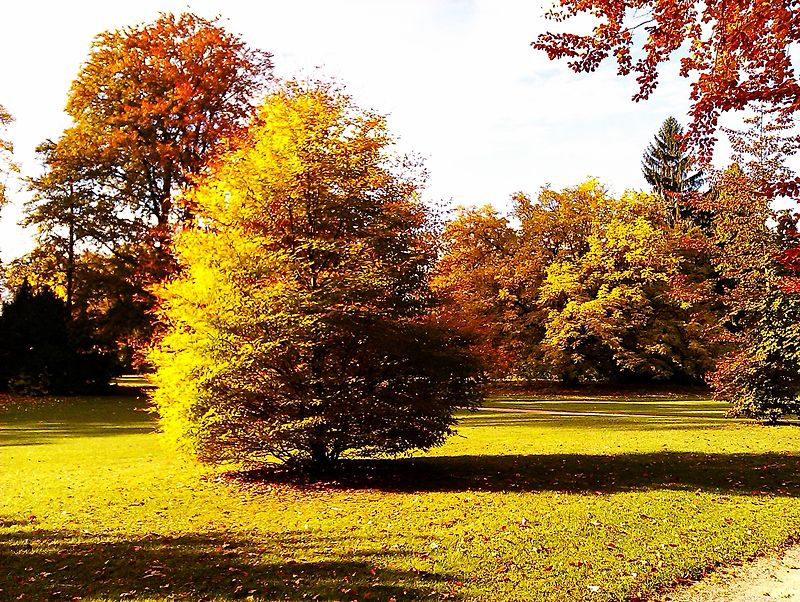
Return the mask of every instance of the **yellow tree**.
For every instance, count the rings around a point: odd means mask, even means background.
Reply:
[[[394,453],[440,444],[453,429],[453,408],[477,404],[475,365],[451,333],[424,318],[430,299],[425,277],[434,257],[428,213],[418,197],[419,183],[412,165],[394,158],[383,117],[356,108],[348,96],[331,85],[287,83],[268,97],[245,136],[216,161],[189,199],[197,215],[197,227],[180,233],[173,248],[182,267],[181,275],[158,290],[167,332],[153,356],[158,367],[156,400],[168,434],[203,459],[261,462],[276,458],[311,471],[324,470],[344,454]]]
[[[650,195],[629,193],[618,200],[605,196],[603,209],[595,214],[587,241],[587,251],[576,257],[555,262],[548,267],[540,298],[547,311],[545,322],[546,332],[541,344],[544,363],[555,377],[572,381],[592,381],[614,379],[659,379],[682,378],[698,379],[714,365],[714,345],[708,340],[709,322],[694,312],[686,295],[675,295],[676,283],[682,283],[681,231],[666,227]]]
[[[716,323],[707,274],[701,272],[707,251],[698,242],[701,233],[669,227],[664,209],[649,195],[631,194],[617,200],[593,180],[560,191],[544,189],[536,199],[518,193],[512,215],[516,228],[491,209],[464,210],[444,230],[444,251],[435,271],[434,288],[444,299],[440,314],[448,321],[475,334],[477,350],[498,376],[512,372],[524,377],[540,377],[589,381],[634,378],[697,378],[712,367],[718,344],[710,338]]]
[[[444,250],[434,272],[433,287],[444,300],[438,312],[448,321],[475,334],[475,348],[497,375],[513,373],[524,376],[541,375],[540,344],[545,333],[543,326],[545,314],[539,300],[539,293],[548,268],[554,261],[572,259],[584,253],[591,225],[600,207],[604,192],[601,187],[592,183],[559,191],[544,188],[535,199],[523,193],[516,194],[510,221],[489,207],[463,210],[446,226],[443,233]],[[518,222],[518,227],[512,227],[511,221]]]

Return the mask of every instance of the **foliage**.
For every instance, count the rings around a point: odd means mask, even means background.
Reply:
[[[439,599],[549,602],[612,601],[656,598],[660,588],[775,548],[793,535],[800,516],[798,461],[800,441],[794,427],[764,428],[722,419],[726,404],[688,395],[590,396],[513,397],[486,403],[538,412],[480,412],[463,417],[458,436],[428,456],[352,467],[357,483],[307,486],[239,479],[217,473],[202,478],[198,467],[164,451],[153,415],[140,411],[145,400],[96,397],[0,404],[0,491],[4,492],[0,526],[0,596],[9,599],[46,600],[78,596],[151,602],[170,598],[226,600],[250,596],[254,601],[287,600],[423,600]],[[553,414],[553,410],[594,415]]]
[[[713,240],[717,248],[714,263],[727,290],[724,296],[727,312],[727,326],[737,347],[722,360],[710,380],[717,396],[731,402],[733,414],[776,421],[783,414],[792,414],[800,410],[800,331],[797,326],[800,304],[795,294],[786,291],[782,284],[786,271],[780,260],[782,253],[796,241],[796,224],[788,224],[781,230],[769,224],[774,215],[770,208],[770,198],[761,194],[761,184],[735,166],[719,176],[715,183],[716,195],[713,201],[715,212]]]
[[[461,209],[456,217],[447,223],[442,234],[444,251],[434,271],[431,283],[440,301],[436,309],[439,319],[473,334],[473,349],[486,360],[487,367],[497,375],[513,372],[524,353],[523,342],[526,338],[522,333],[536,327],[537,321],[534,300],[540,276],[534,269],[524,273],[517,267],[521,244],[519,233],[512,228],[507,220],[490,207]],[[534,341],[539,338],[532,332]]]
[[[271,67],[270,54],[249,48],[240,38],[227,32],[214,21],[187,13],[178,16],[164,12],[155,22],[102,33],[95,38],[90,56],[71,87],[66,110],[76,123],[56,145],[62,147],[76,147],[85,153],[86,166],[97,170],[100,182],[113,196],[117,205],[146,220],[151,218],[165,228],[176,217],[172,201],[175,191],[183,188],[202,170],[210,153],[220,141],[236,132],[250,115],[252,100],[262,90]]]
[[[594,216],[585,253],[571,260],[557,261],[550,265],[540,295],[541,302],[548,310],[545,320],[546,332],[541,344],[545,363],[551,373],[569,381],[582,381],[646,379],[699,379],[713,364],[713,348],[707,341],[709,329],[691,310],[693,305],[671,295],[673,283],[681,273],[682,259],[678,252],[681,241],[677,233],[664,227],[648,195],[630,193],[619,200],[606,199],[602,217]]]
[[[174,247],[184,271],[158,291],[169,329],[153,359],[158,366],[156,399],[167,431],[205,460],[285,461],[321,470],[345,453],[371,455],[439,445],[451,431],[453,408],[477,404],[474,365],[452,333],[425,319],[429,298],[425,277],[434,254],[425,206],[419,200],[413,164],[392,164],[391,141],[382,117],[356,108],[348,97],[332,85],[288,83],[268,97],[245,138],[219,159],[190,199],[197,214],[198,227],[179,234]]]
[[[516,195],[512,219],[520,224],[516,228],[490,209],[464,210],[444,229],[444,250],[432,280],[435,290],[447,300],[439,313],[447,320],[475,333],[480,353],[500,377],[509,374],[587,381],[639,378],[699,378],[713,363],[717,345],[708,338],[714,326],[704,289],[704,275],[699,267],[703,252],[692,252],[685,232],[669,228],[652,196],[631,194],[615,200],[596,182],[592,181],[561,191],[544,189],[536,200],[522,194]]]
[[[571,69],[577,72],[593,72],[608,56],[614,56],[621,75],[636,74],[639,90],[633,100],[647,99],[658,84],[658,68],[682,48],[688,48],[688,54],[681,59],[681,76],[693,76],[690,140],[697,149],[702,163],[708,163],[715,140],[714,133],[721,113],[746,108],[750,103],[764,102],[788,115],[800,109],[800,87],[793,66],[791,52],[800,39],[797,17],[800,5],[797,0],[783,0],[776,2],[695,2],[688,0],[560,0],[548,16],[559,22],[583,13],[591,14],[597,20],[590,35],[547,32],[539,35],[533,44],[534,48],[545,51],[551,59],[567,58]]]
[[[221,141],[241,130],[252,109],[252,99],[264,89],[271,66],[269,54],[249,48],[240,38],[225,31],[217,22],[188,14],[162,14],[155,22],[102,33],[94,40],[91,54],[72,85],[66,109],[75,122],[57,141],[47,141],[38,148],[45,168],[43,175],[28,182],[34,194],[26,209],[25,225],[38,228],[38,247],[30,261],[43,261],[62,272],[51,276],[62,290],[73,319],[84,319],[84,326],[126,358],[138,353],[152,330],[153,297],[148,288],[176,270],[168,250],[173,227],[192,218],[189,206],[176,207],[174,197],[199,175]],[[124,308],[129,327],[119,317],[118,307]]]
[[[725,357],[719,364],[716,371],[709,376],[717,398],[732,402],[732,415],[765,420],[773,423],[784,416],[800,414],[800,299],[782,294],[772,294],[762,304],[762,313],[750,330],[742,334],[739,350]]]
[[[642,168],[645,179],[652,187],[653,191],[665,204],[668,221],[673,225],[683,216],[688,213],[686,204],[683,200],[684,194],[697,191],[703,185],[703,176],[701,171],[693,171],[694,161],[687,153],[683,141],[684,137],[683,128],[674,117],[669,117],[663,123],[653,142],[649,144],[643,157]]]
[[[792,118],[775,111],[764,103],[756,103],[750,116],[743,119],[745,129],[723,128],[730,141],[732,153],[732,161],[738,165],[751,180],[761,194],[769,194],[779,187],[779,183],[792,180],[796,173],[786,165],[787,159],[796,154],[800,147],[800,134],[791,134],[795,124]]]
[[[108,358],[97,352],[80,350],[70,330],[65,304],[52,291],[46,288],[35,290],[25,281],[16,291],[12,300],[3,304],[0,316],[0,339],[3,343],[0,349],[0,388],[32,394],[84,392],[103,388],[112,374],[112,365]]]
[[[540,372],[539,345],[544,334],[543,325],[544,313],[539,303],[539,292],[548,266],[557,259],[569,260],[585,252],[591,217],[597,209],[598,197],[603,194],[599,186],[590,184],[561,191],[543,189],[536,199],[522,193],[515,194],[511,220],[520,224],[516,227],[488,206],[482,209],[462,209],[443,231],[443,253],[435,269],[432,284],[437,294],[445,301],[439,309],[440,317],[476,334],[476,348],[496,375],[503,376],[509,372],[532,377]]]

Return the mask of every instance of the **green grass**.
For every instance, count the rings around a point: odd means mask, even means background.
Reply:
[[[165,600],[419,600],[423,599],[597,601],[646,596],[677,581],[698,576],[715,565],[746,558],[779,545],[797,534],[800,514],[800,428],[768,427],[721,420],[724,406],[700,397],[502,397],[490,399],[490,409],[463,416],[459,435],[432,453],[404,460],[355,463],[346,482],[302,487],[204,471],[163,448],[143,399],[89,398],[0,406],[0,600]]]

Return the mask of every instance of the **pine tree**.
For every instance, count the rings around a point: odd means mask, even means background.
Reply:
[[[642,168],[645,179],[652,187],[654,193],[664,201],[667,211],[667,220],[673,225],[683,215],[687,213],[682,201],[683,195],[697,191],[704,182],[702,171],[693,171],[694,159],[686,153],[682,140],[684,136],[683,128],[674,117],[668,117],[643,155]]]

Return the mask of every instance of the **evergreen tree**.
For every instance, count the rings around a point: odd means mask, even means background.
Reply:
[[[94,350],[90,341],[77,335],[73,330],[64,301],[47,287],[36,289],[26,281],[16,290],[12,300],[2,305],[0,316],[0,390],[5,389],[27,394],[73,393],[94,391],[105,387],[113,372],[113,364],[110,357]]]
[[[668,117],[643,155],[642,168],[645,179],[652,187],[654,193],[664,201],[669,222],[674,225],[679,217],[684,217],[690,213],[683,202],[683,195],[697,191],[703,184],[703,175],[701,170],[693,171],[695,163],[693,158],[687,154],[682,141],[684,136],[683,128],[674,117]]]

